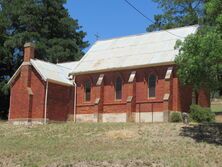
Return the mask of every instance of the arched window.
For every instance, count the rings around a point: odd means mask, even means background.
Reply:
[[[156,97],[156,76],[154,75],[150,75],[148,79],[148,96],[149,98],[153,98]]]
[[[85,83],[84,90],[85,88],[85,101],[90,101],[91,91],[91,85],[89,80],[88,79]]]
[[[122,99],[122,81],[120,77],[118,77],[115,82],[115,96],[116,100],[118,100]]]

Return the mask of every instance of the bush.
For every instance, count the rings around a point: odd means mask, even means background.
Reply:
[[[173,122],[182,122],[182,117],[180,112],[172,112],[170,115],[170,121]]]
[[[199,122],[210,122],[214,121],[215,117],[215,115],[211,110],[210,108],[205,108],[201,107],[198,105],[191,105],[190,110],[190,116],[193,121],[201,123]]]

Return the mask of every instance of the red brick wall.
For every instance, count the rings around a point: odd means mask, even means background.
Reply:
[[[136,112],[153,112],[164,111],[163,105],[163,101],[162,100],[160,101],[156,101],[156,100],[152,102],[151,101],[147,102],[139,103],[137,101],[136,108]]]
[[[152,67],[148,68],[136,69],[136,86],[134,95],[136,100],[135,101],[135,109],[132,108],[132,111],[141,112],[152,112],[165,111],[164,102],[163,100],[164,94],[170,91],[170,96],[168,104],[168,109],[172,111],[179,111],[188,112],[189,108],[192,103],[192,86],[185,86],[181,85],[176,74],[176,70],[175,65],[172,75],[168,83],[165,79],[166,72],[169,66],[160,66],[158,67]],[[104,95],[102,100],[103,104],[103,113],[117,113],[128,112],[129,108],[127,106],[127,97],[133,93],[128,89],[130,89],[128,81],[130,74],[134,70],[128,70],[109,72],[105,72],[104,81]],[[98,74],[81,75],[76,77],[77,89],[77,114],[97,113],[98,109],[95,103],[95,99],[99,97],[96,87],[96,83],[100,73]],[[148,77],[150,74],[154,74],[157,76],[156,91],[156,98],[148,98]],[[115,80],[119,75],[122,79],[123,83],[122,90],[122,100],[115,100],[115,90],[114,83],[115,85]],[[91,98],[90,102],[84,102],[84,83],[87,79],[91,81]],[[200,104],[206,106],[208,103],[208,97],[203,92],[200,97]]]
[[[14,82],[11,86],[10,104],[10,112],[9,119],[26,118],[28,118],[28,106],[27,101],[29,101],[29,98],[28,93],[26,89],[23,84],[23,81],[21,79],[21,75],[19,74]]]
[[[32,68],[31,73],[31,88],[33,92],[32,107],[31,114],[32,112],[31,118],[44,118],[44,113],[45,89],[45,83],[42,79],[41,77],[34,68]]]
[[[161,67],[156,67],[140,69],[137,69],[136,77],[135,96],[136,102],[135,110],[132,111],[139,111],[139,110],[144,112],[157,111],[164,111],[163,104],[164,88],[165,80],[165,76],[168,66],[163,66]],[[132,92],[129,91],[129,85],[128,81],[130,74],[132,70],[123,70],[125,71],[106,72],[103,81],[104,85],[103,108],[103,113],[117,113],[128,112],[129,108],[127,106],[127,97],[132,96]],[[100,74],[92,74],[88,75],[81,75],[76,77],[77,89],[77,114],[96,113],[97,109],[95,106],[95,101],[99,94],[96,90],[96,83],[98,78]],[[148,96],[148,86],[147,88],[149,74],[154,74],[157,76],[156,91],[156,98],[149,99]],[[122,78],[123,85],[122,86],[122,100],[115,100],[115,80],[118,76]],[[91,98],[90,102],[84,102],[84,84],[86,80],[91,80]]]
[[[60,85],[53,83],[49,83],[48,88],[48,94],[47,113],[47,117],[49,120],[58,121],[65,121],[68,119],[68,115],[71,114],[73,115],[74,111],[73,102],[74,102],[73,98],[74,94],[74,87]]]
[[[147,112],[164,111],[163,106],[163,99],[165,92],[164,88],[165,84],[165,75],[168,67],[164,66],[162,67],[154,67],[150,68],[142,69],[137,70],[136,77],[136,112]],[[156,97],[154,98],[149,98],[148,95],[148,76],[153,74],[157,76],[156,89]]]
[[[176,70],[174,70],[173,75],[173,79],[171,87],[172,101],[172,106],[169,108],[173,111],[177,111],[188,112],[189,110],[189,108],[192,103],[192,87],[190,86],[186,86],[181,84],[176,74]]]
[[[23,66],[21,72],[11,86],[10,110],[10,118],[8,119],[17,119],[38,118],[43,118],[44,110],[44,103],[45,87],[44,83],[38,73],[30,66]],[[30,96],[27,87],[30,87],[33,93],[34,94]]]
[[[45,81],[42,80],[40,76],[33,67],[29,66],[24,66],[14,82],[11,87],[11,91],[10,114],[10,119],[15,119],[19,120],[28,119],[43,119],[45,115],[45,85],[46,87]],[[48,94],[47,113],[47,117],[49,120],[60,121],[66,121],[69,114],[73,114],[74,110],[73,103],[74,87],[64,86],[56,84],[49,83],[48,88]],[[28,95],[28,85],[31,89],[34,95],[30,96]],[[29,75],[27,74],[29,70]]]
[[[102,113],[113,113],[146,112],[152,112],[166,111],[166,109],[177,111],[189,111],[189,107],[192,101],[192,90],[190,86],[181,86],[175,72],[173,74],[169,82],[166,83],[165,76],[168,66],[159,66],[161,67],[156,67],[137,69],[136,77],[134,83],[127,83],[132,70],[128,70],[112,72],[106,72],[104,78],[102,86],[96,86],[97,80],[100,74],[81,75],[76,77],[77,89],[77,114]],[[44,118],[45,87],[45,84],[35,69],[30,66],[24,66],[20,75],[19,74],[11,87],[10,118],[10,119],[31,118]],[[74,98],[74,87],[63,86],[49,82],[48,92],[47,118],[50,120],[61,121],[66,121],[69,114],[73,114],[74,110],[73,106]],[[157,75],[156,92],[156,98],[148,99],[148,75],[153,74]],[[115,80],[117,77],[121,77],[123,82],[122,89],[122,100],[115,100]],[[91,84],[91,98],[89,102],[84,101],[84,84],[86,80],[90,80]],[[201,106],[209,106],[209,96],[204,91],[200,92],[198,101]],[[168,108],[165,107],[163,99],[165,92],[169,90],[171,95],[168,104]],[[133,96],[133,100],[131,106],[127,100],[127,96]],[[27,87],[31,88],[33,94],[31,97],[28,93]],[[95,104],[96,98],[100,98],[99,106]]]
[[[188,112],[189,112],[190,106],[192,103],[192,87],[190,86],[179,85],[179,91],[180,89],[179,94],[179,110],[177,111]]]
[[[208,92],[206,90],[202,89],[198,92],[198,104],[203,107],[210,107],[210,96]]]

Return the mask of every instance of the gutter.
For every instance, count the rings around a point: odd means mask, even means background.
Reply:
[[[46,81],[46,85],[45,96],[45,102],[44,111],[45,109],[44,118],[44,124],[48,123],[47,122],[47,109],[48,95],[48,81]]]
[[[167,62],[159,63],[152,64],[138,65],[134,66],[120,67],[116,67],[104,69],[96,70],[87,71],[73,72],[69,73],[69,75],[80,75],[89,74],[100,73],[104,72],[117,71],[127,70],[138,69],[145,68],[154,67],[168,65],[174,65],[176,64],[175,61],[171,61]]]
[[[77,98],[76,100],[77,94],[77,89],[76,80],[76,76],[74,76],[73,84],[74,86],[74,105],[73,103],[74,111],[74,122],[76,122],[76,106]]]
[[[55,80],[51,79],[47,79],[48,82],[61,85],[64,86],[73,86],[71,82],[69,83],[71,84],[62,82]]]

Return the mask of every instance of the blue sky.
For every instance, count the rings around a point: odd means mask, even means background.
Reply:
[[[88,33],[87,34],[86,38],[92,45],[96,40],[95,34],[97,34],[101,37],[98,39],[106,39],[123,36],[142,33],[146,32],[146,27],[151,23],[140,15],[133,9],[122,0],[68,0],[65,6],[68,10],[71,16],[79,21],[79,25],[83,26],[83,30]],[[153,19],[154,14],[160,13],[160,11],[157,7],[157,4],[153,3],[152,0],[128,0],[135,6],[147,16]]]

